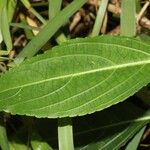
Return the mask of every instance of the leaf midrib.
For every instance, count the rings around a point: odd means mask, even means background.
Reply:
[[[87,71],[77,73],[64,75],[55,77],[42,80],[35,82],[30,83],[15,87],[4,90],[0,92],[1,93],[11,90],[12,90],[25,87],[30,86],[37,84],[43,83],[46,82],[53,80],[56,80],[65,78],[78,76],[88,74],[97,72],[102,71],[112,70],[116,69],[120,69],[128,67],[137,66],[143,65],[150,64],[150,60],[146,60],[144,61],[132,62],[124,64],[114,65],[107,67],[95,69]]]

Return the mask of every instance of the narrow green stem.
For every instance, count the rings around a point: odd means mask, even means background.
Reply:
[[[71,118],[61,118],[63,119],[58,119],[58,132],[59,146],[59,150],[74,150],[73,135],[72,121]]]
[[[0,145],[2,150],[10,150],[8,141],[6,131],[3,120],[3,115],[1,112],[0,117]]]

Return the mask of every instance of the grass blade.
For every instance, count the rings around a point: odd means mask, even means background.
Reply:
[[[28,10],[34,15],[44,24],[46,24],[47,23],[45,19],[32,7],[29,1],[30,0],[21,0],[21,1]]]
[[[30,26],[28,25],[25,19],[25,16],[22,14],[20,14],[20,20],[23,22],[19,23],[10,23],[10,26],[21,28],[29,30],[35,30],[39,31],[40,29],[41,28]]]
[[[59,12],[61,7],[62,1],[63,0],[49,0],[49,18],[50,20],[56,16]]]
[[[50,39],[63,24],[72,16],[72,14],[76,12],[87,0],[74,0],[70,5],[65,8],[54,18],[50,21],[48,21],[47,26],[46,24],[42,30],[41,28],[41,30],[35,38],[31,40],[28,44],[17,57],[16,56],[15,63],[17,64],[21,63],[25,58],[29,58],[36,54],[43,45]]]
[[[96,138],[92,140],[90,139],[92,141],[88,144],[83,146],[78,150],[119,150],[123,146],[144,126],[149,123],[150,119],[149,117],[150,113],[149,111],[143,110],[131,103],[128,103],[124,102],[105,110],[98,113],[93,117],[84,119],[84,120],[83,124],[77,117],[76,122],[81,122],[80,123],[76,123],[83,126],[85,126],[83,125],[90,124],[90,126],[83,130],[77,132],[76,138],[80,140],[82,138],[81,137],[86,139],[86,135],[92,134]],[[97,123],[95,122],[99,122],[96,120],[101,120],[101,122]],[[129,150],[135,150],[131,148],[130,148]]]
[[[13,48],[12,43],[11,36],[9,26],[9,22],[7,14],[7,1],[4,1],[3,7],[2,7],[0,11],[0,17],[1,15],[0,20],[1,18],[0,23],[0,25],[3,38],[5,43],[7,47],[8,52],[9,51],[12,50],[12,46]]]
[[[121,11],[122,9],[121,16],[121,35],[126,36],[132,37],[136,35],[136,4],[135,0],[123,0],[122,2]]]
[[[136,134],[134,138],[130,141],[125,150],[137,150],[139,144],[145,130],[146,126],[144,127]]]
[[[15,10],[16,10],[17,0],[8,0],[8,22],[10,23],[12,20]]]
[[[99,8],[95,23],[93,29],[92,33],[92,37],[95,36],[99,35],[100,30],[102,26],[103,21],[106,11],[108,3],[109,0],[102,0],[101,3],[100,7]]]
[[[49,20],[51,20],[59,13],[61,8],[62,0],[56,0],[58,1],[50,0],[49,1]],[[63,33],[60,31],[58,31],[56,36],[55,39],[58,44],[59,44],[66,41],[66,37],[65,37],[64,33]]]
[[[24,14],[20,14],[19,18],[20,16],[21,24],[18,24],[18,26],[22,27],[22,28],[24,28],[24,31],[27,39],[30,39],[31,40],[34,36],[32,30],[35,29],[35,27],[32,27],[28,25],[26,20]],[[13,24],[13,25],[17,25],[17,24]],[[12,24],[11,24],[12,25]]]

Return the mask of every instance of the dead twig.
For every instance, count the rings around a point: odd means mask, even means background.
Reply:
[[[102,26],[101,31],[102,34],[106,33],[107,26],[108,18],[108,13],[106,11],[105,15]]]
[[[144,5],[141,10],[137,16],[137,25],[143,16],[145,12],[150,4],[150,1],[147,1]]]

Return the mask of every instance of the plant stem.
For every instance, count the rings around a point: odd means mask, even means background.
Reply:
[[[60,118],[62,119],[58,119],[58,132],[59,146],[59,150],[74,150],[73,135],[72,122],[71,118]]]

